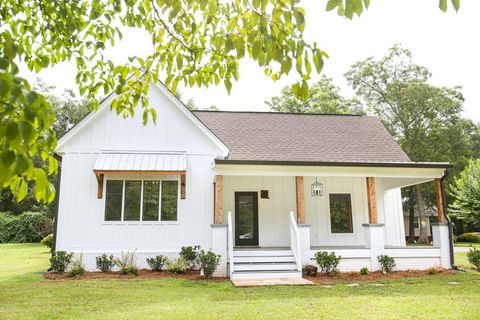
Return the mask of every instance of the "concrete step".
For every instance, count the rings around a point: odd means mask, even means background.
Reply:
[[[292,279],[297,278],[302,278],[302,273],[299,271],[294,271],[286,270],[284,271],[268,271],[270,272],[262,271],[263,272],[255,271],[235,271],[232,275],[231,280],[253,280],[274,279],[283,279],[288,278]]]
[[[234,268],[235,272],[238,271],[286,271],[284,270],[296,271],[297,268],[295,263],[237,263],[235,260]]]
[[[283,257],[288,256],[293,256],[293,254],[291,250],[247,250],[241,249],[243,250],[234,250],[233,254],[235,258],[236,257],[252,257],[259,256],[263,257],[272,256],[279,256]]]
[[[288,262],[295,263],[295,257],[292,255],[288,256],[244,256],[234,257],[234,262],[237,263],[261,263],[265,262],[269,263],[273,263]]]

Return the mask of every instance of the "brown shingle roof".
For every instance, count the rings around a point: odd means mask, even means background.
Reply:
[[[229,112],[207,111],[193,111],[196,116],[230,149],[228,160],[266,161],[330,162],[411,162],[409,158],[377,118],[370,116],[356,116],[334,115],[279,113],[269,112]]]

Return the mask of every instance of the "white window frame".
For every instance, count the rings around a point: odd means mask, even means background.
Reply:
[[[102,225],[112,225],[116,224],[125,225],[175,225],[179,223],[180,193],[180,177],[176,176],[162,175],[149,177],[133,175],[125,176],[127,175],[118,175],[114,176],[105,177],[103,189],[103,194],[105,195],[103,198],[103,212]],[[125,192],[125,181],[141,181],[140,217],[140,221],[125,221],[124,218]],[[121,220],[115,221],[109,220],[105,220],[106,196],[106,186],[108,180],[122,181],[122,197],[121,216]],[[143,203],[144,181],[159,181],[159,195],[158,220],[148,221],[143,221]],[[172,221],[172,220],[165,221],[161,220],[162,190],[162,181],[177,181],[177,215],[176,220]]]

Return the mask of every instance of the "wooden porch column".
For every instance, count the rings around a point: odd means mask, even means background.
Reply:
[[[221,224],[222,222],[223,199],[223,176],[221,175],[217,175],[215,176],[215,180],[214,187],[215,185],[214,196],[214,224]]]
[[[369,220],[369,224],[378,224],[378,217],[377,212],[376,197],[375,182],[375,178],[373,177],[366,177],[367,189],[368,211]]]
[[[297,219],[297,223],[300,224],[305,224],[304,200],[304,181],[303,176],[297,176],[295,177],[296,185],[296,203]]]
[[[442,192],[441,179],[436,177],[435,181],[436,201],[437,205],[437,209],[438,221],[441,223],[446,223],[446,221],[444,209],[443,196]]]

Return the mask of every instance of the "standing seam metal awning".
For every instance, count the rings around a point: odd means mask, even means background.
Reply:
[[[186,171],[186,152],[160,152],[156,153],[150,152],[102,152],[98,157],[93,168],[96,173],[101,172],[105,173],[119,171],[133,172],[137,171],[146,172],[182,172]]]

